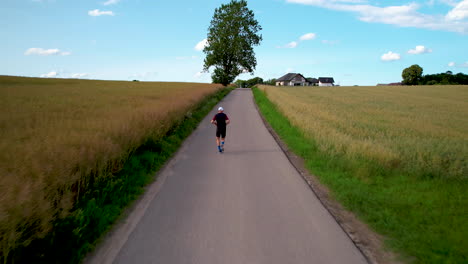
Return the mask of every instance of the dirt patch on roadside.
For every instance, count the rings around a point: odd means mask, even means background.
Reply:
[[[263,116],[254,101],[254,103],[266,127],[279,145],[290,161],[325,207],[335,219],[348,236],[367,259],[369,263],[378,264],[399,264],[404,262],[399,261],[396,253],[384,249],[384,237],[371,230],[366,224],[361,221],[351,212],[347,210],[338,202],[332,197],[330,191],[327,187],[320,183],[317,177],[309,173],[304,164],[304,160],[300,157],[291,152],[285,143],[280,138]]]

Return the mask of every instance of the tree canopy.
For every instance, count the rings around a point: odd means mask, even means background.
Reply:
[[[456,84],[464,85],[468,85],[468,75],[463,73],[460,73],[454,74],[450,71],[446,71],[448,72],[442,73],[425,75],[421,77],[420,84],[423,85],[458,85]]]
[[[417,85],[419,82],[422,76],[423,70],[419,65],[416,64],[404,69],[402,73],[403,83],[403,84],[408,85]]]
[[[263,79],[259,77],[257,77],[247,80],[242,80],[238,79],[235,83],[237,87],[245,88],[249,88],[253,87],[258,84],[262,84],[264,83]]]
[[[207,43],[203,51],[206,55],[204,62],[204,70],[208,71],[213,65],[212,82],[219,83],[226,85],[232,82],[240,73],[253,73],[257,64],[253,47],[259,45],[263,37],[258,32],[263,29],[256,20],[253,11],[248,9],[246,0],[231,0],[230,4],[223,4],[220,8],[216,8],[208,30]]]
[[[410,85],[468,85],[468,75],[463,73],[459,73],[455,74],[450,70],[443,73],[422,75],[423,69],[418,65],[413,65],[404,69],[402,73],[403,84]]]

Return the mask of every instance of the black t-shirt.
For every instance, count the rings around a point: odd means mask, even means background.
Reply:
[[[212,120],[215,120],[217,125],[218,129],[225,129],[226,127],[226,120],[229,120],[228,116],[226,114],[222,113],[217,113],[213,118]]]

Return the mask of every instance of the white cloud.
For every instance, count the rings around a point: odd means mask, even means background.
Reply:
[[[199,72],[198,72],[195,74],[194,75],[195,78],[200,78],[207,73],[204,73],[206,72],[201,71]]]
[[[393,61],[400,60],[401,58],[400,54],[396,53],[394,53],[391,51],[389,51],[389,52],[382,55],[381,58],[382,61]]]
[[[300,38],[301,41],[307,40],[311,40],[316,38],[316,34],[314,33],[309,33],[302,35]]]
[[[25,55],[39,55],[43,56],[56,55],[67,56],[71,54],[71,52],[63,52],[58,49],[52,49],[34,48],[29,48],[31,49],[26,50],[24,54]]]
[[[76,74],[72,74],[71,77],[74,78],[81,78],[89,76],[89,74],[85,73],[74,73]]]
[[[59,75],[58,72],[54,71],[53,71],[49,72],[50,73],[40,75],[40,77],[47,78],[54,78],[58,76]]]
[[[447,65],[450,67],[455,67],[468,68],[468,62],[458,64],[454,62],[451,62]]]
[[[356,13],[360,21],[371,23],[381,23],[395,25],[401,27],[411,27],[435,30],[441,30],[462,33],[468,33],[468,21],[462,21],[460,20],[468,17],[468,10],[467,6],[468,0],[464,0],[456,5],[453,10],[446,15],[442,14],[425,14],[418,11],[422,5],[413,2],[405,5],[393,6],[386,6],[382,7],[369,4],[363,4],[368,1],[356,1],[350,0],[346,1],[334,0],[329,1],[321,0],[286,0],[287,2],[314,6],[340,11]],[[451,1],[443,1],[448,4]]]
[[[88,12],[88,15],[93,16],[100,16],[105,15],[114,16],[114,15],[113,11],[101,11],[98,9],[94,9],[96,10],[92,10]]]
[[[120,0],[109,0],[105,2],[102,4],[107,6],[108,5],[110,5],[117,4]]]
[[[432,51],[433,50],[425,47],[426,46],[419,45],[414,48],[416,49],[411,49],[406,53],[411,54],[416,54],[431,53]]]
[[[277,46],[277,48],[293,48],[297,47],[298,43],[295,41],[293,41],[283,46]]]
[[[300,40],[296,41],[293,41],[288,43],[288,44],[281,46],[277,46],[277,48],[296,48],[298,44],[298,41],[299,41],[303,41],[315,39],[316,38],[316,34],[314,33],[307,33],[303,35],[298,39]]]
[[[208,43],[207,39],[203,39],[202,41],[198,42],[194,48],[194,49],[198,51],[202,51],[207,45],[208,47]]]
[[[465,0],[460,2],[446,15],[446,19],[450,21],[457,21],[462,20],[466,18],[468,18],[468,0]]]

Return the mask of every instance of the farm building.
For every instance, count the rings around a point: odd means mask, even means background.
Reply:
[[[316,78],[307,78],[307,80],[309,84],[309,85],[313,86],[317,86],[319,84],[319,80]]]
[[[305,78],[302,74],[298,73],[289,73],[285,75],[276,80],[276,86],[329,86],[333,86],[334,84],[334,80],[332,77],[328,77],[310,78]]]
[[[318,81],[318,85],[321,86],[334,86],[334,79],[331,77],[319,77]]]
[[[289,73],[285,75],[276,80],[276,86],[307,86],[308,84],[307,80],[302,74],[294,73]]]

